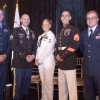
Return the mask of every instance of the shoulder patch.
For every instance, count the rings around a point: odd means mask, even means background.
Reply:
[[[77,34],[74,35],[74,40],[77,41],[81,40],[80,39],[79,35]]]

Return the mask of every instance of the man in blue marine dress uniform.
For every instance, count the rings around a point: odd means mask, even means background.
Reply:
[[[9,45],[10,40],[9,39],[10,35],[10,31],[8,27],[4,26],[2,22],[4,17],[3,11],[4,10],[0,9],[0,100],[4,100],[3,96],[4,94],[4,90],[6,82],[7,71],[9,59],[8,61],[9,49],[10,43]]]

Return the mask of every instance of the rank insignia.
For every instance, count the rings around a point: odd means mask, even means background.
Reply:
[[[74,40],[77,41],[79,41],[80,38],[78,34],[75,34],[74,36]]]
[[[8,32],[8,29],[4,29],[4,32]]]
[[[10,38],[10,40],[13,40],[13,35],[11,35]]]

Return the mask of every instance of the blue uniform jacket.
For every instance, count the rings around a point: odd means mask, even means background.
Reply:
[[[3,25],[2,24],[2,29],[0,29],[0,55],[5,54],[7,55],[7,57],[5,61],[1,63],[7,63],[8,61],[9,50],[10,52],[9,47],[10,49],[10,32],[9,28]]]
[[[89,39],[88,34],[88,29],[82,33],[81,38],[80,48],[83,54],[83,71],[85,75],[91,75],[89,76],[100,74],[100,26],[98,25],[95,30],[91,38],[92,39]]]

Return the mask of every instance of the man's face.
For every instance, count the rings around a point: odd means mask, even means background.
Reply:
[[[86,18],[88,27],[92,28],[96,25],[98,24],[99,19],[96,13],[94,12],[87,14]]]
[[[21,20],[21,22],[24,27],[28,27],[28,26],[30,23],[30,18],[27,14],[23,14],[25,15],[22,15]]]
[[[71,16],[69,12],[68,11],[64,11],[63,13],[62,11],[61,20],[63,24],[64,25],[68,25],[70,20],[71,20]]]
[[[4,11],[0,10],[0,24],[2,22],[4,17],[3,12]]]

